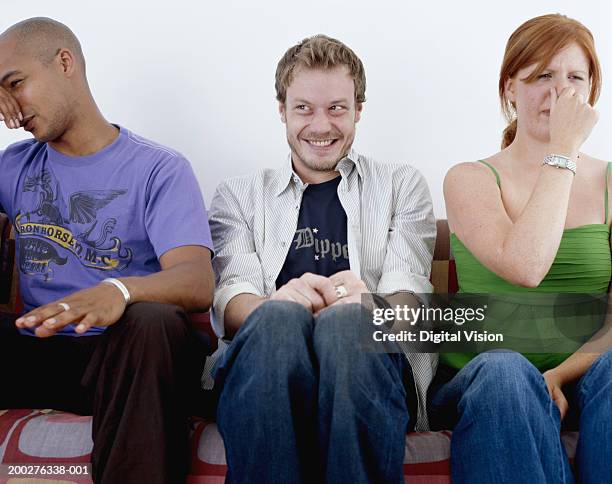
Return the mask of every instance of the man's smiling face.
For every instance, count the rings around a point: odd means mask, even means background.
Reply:
[[[294,168],[297,172],[333,172],[338,162],[349,152],[355,136],[355,126],[360,117],[362,104],[355,101],[355,84],[347,66],[338,66],[330,69],[298,67],[294,72],[292,82],[287,88],[285,103],[281,103],[279,108],[282,120],[286,125],[287,139],[291,149]]]

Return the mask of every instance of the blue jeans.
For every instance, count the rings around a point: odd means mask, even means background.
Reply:
[[[548,394],[544,379],[538,369],[520,354],[512,352],[490,351],[476,357],[447,382],[438,376],[430,388],[430,422],[433,428],[454,428],[451,443],[451,469],[453,483],[570,483],[575,481],[560,437],[561,423],[559,410]],[[597,359],[586,373],[574,384],[563,389],[571,408],[575,407],[580,433],[576,455],[577,479],[582,483],[597,483],[610,482],[612,478],[612,350],[608,350]],[[443,366],[438,372],[446,371]]]
[[[409,414],[416,418],[416,402],[412,375],[408,362],[402,354],[376,353],[360,347],[359,325],[364,308],[359,304],[343,305],[326,309],[317,318],[297,303],[270,301],[263,304],[248,317],[227,350],[216,372],[216,385],[222,385],[217,416],[217,422],[225,444],[228,466],[227,483],[251,483],[403,483],[403,464],[406,434],[410,427]]]

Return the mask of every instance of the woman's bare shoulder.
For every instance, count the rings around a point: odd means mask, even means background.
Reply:
[[[602,175],[605,176],[609,162],[612,160],[607,161],[602,159],[596,158],[587,154],[581,153],[577,161],[577,174],[589,183],[596,182],[601,179]]]
[[[451,167],[446,174],[444,183],[445,187],[450,188],[457,183],[463,185],[467,182],[476,182],[481,183],[491,181],[497,185],[496,175],[490,167],[491,165],[495,170],[499,162],[496,155],[476,161],[460,162]]]

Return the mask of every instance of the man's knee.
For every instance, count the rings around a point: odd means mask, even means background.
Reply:
[[[316,318],[313,340],[314,350],[320,363],[331,374],[350,374],[352,378],[368,378],[372,375],[393,374],[395,378],[401,379],[401,367],[398,362],[403,356],[391,352],[381,351],[381,347],[375,347],[371,342],[372,327],[367,310],[359,304],[348,304],[331,307],[325,310]]]
[[[305,338],[310,338],[313,323],[312,314],[300,304],[286,301],[266,301],[257,308],[247,319],[241,331],[237,334],[237,338],[243,337],[250,337],[255,334],[262,343],[277,347],[286,348],[295,343],[302,343]]]
[[[223,387],[222,399],[238,391],[243,397],[246,391],[259,396],[266,392],[265,398],[275,398],[276,392],[286,390],[286,380],[297,378],[301,385],[306,384],[313,372],[310,356],[310,342],[312,335],[312,314],[298,303],[282,301],[267,301],[259,306],[247,319],[230,344],[217,370],[216,384]]]
[[[315,346],[321,350],[329,349],[333,351],[340,351],[348,347],[356,348],[358,344],[361,333],[360,329],[363,322],[363,316],[365,309],[359,304],[348,304],[330,307],[322,311],[320,315],[316,318],[315,333],[314,331]]]
[[[178,306],[154,302],[139,302],[131,305],[127,308],[122,318],[123,330],[134,334],[140,339],[146,341],[158,341],[162,338],[168,340],[172,340],[183,337],[189,334],[189,323],[188,318],[183,309]]]

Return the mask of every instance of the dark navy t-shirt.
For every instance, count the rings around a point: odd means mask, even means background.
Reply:
[[[276,281],[277,290],[293,278],[297,278],[307,272],[313,273],[327,277],[341,271],[349,269],[349,260],[347,240],[347,217],[336,192],[342,177],[338,176],[332,180],[318,184],[310,184],[304,191],[295,235],[282,269]]]

